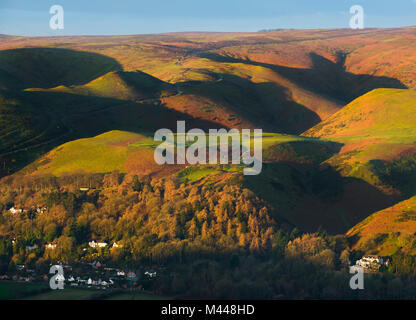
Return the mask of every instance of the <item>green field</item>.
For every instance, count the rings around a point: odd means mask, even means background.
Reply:
[[[45,286],[38,284],[32,284],[12,282],[1,282],[0,285],[0,300],[15,299],[19,299],[26,296],[31,295],[29,294],[34,293],[36,294],[41,290],[45,288]]]
[[[146,293],[134,292],[115,292],[93,289],[67,288],[63,290],[51,290],[44,285],[40,284],[33,284],[13,282],[0,282],[0,300],[13,300],[17,299],[32,300],[89,300],[94,299],[117,300],[163,300],[168,298]]]

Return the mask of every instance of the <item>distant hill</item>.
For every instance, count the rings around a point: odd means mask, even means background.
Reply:
[[[60,86],[49,89],[26,89],[32,91],[58,92],[100,97],[134,101],[139,100],[156,98],[175,94],[176,92],[175,87],[158,79],[139,71],[133,72],[114,71],[99,77],[84,85]]]
[[[61,85],[75,85],[84,84],[110,71],[116,70],[120,70],[120,65],[113,59],[96,53],[77,51],[69,49],[59,48],[18,48],[14,49],[0,51],[0,89],[19,89],[35,87],[40,88],[49,88]]]

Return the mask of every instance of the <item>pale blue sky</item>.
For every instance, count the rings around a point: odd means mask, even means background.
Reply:
[[[211,0],[207,1],[195,0],[68,0],[0,0],[0,34],[23,35],[94,35],[101,34],[108,35],[154,33],[186,31],[257,31],[261,29],[288,28],[344,28],[349,26],[350,13],[349,8],[357,3],[365,9],[365,27],[394,27],[416,25],[416,0],[291,0],[287,1],[277,0]],[[49,25],[49,8],[55,4],[62,5],[64,9],[64,30],[50,30]]]

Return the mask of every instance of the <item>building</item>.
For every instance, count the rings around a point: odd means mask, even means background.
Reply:
[[[93,240],[94,241],[90,241],[89,244],[89,246],[92,248],[102,248],[107,246],[107,243],[105,242],[97,242]]]
[[[151,278],[157,277],[156,276],[157,273],[154,271],[146,271],[144,274]]]
[[[57,245],[56,243],[49,243],[44,247],[47,249],[53,250],[54,249],[58,246]]]
[[[114,242],[112,246],[112,248],[121,248],[122,246],[123,245],[116,243],[118,242]]]
[[[13,207],[9,209],[9,212],[13,214],[19,213],[23,213],[23,209],[19,208],[15,208],[13,205]]]
[[[364,269],[364,272],[372,272],[377,271],[383,266],[388,266],[390,262],[390,259],[388,258],[377,256],[370,255],[368,256],[363,256],[361,259],[357,260],[355,266],[353,266],[349,269],[356,267],[358,267],[356,269],[360,268],[360,267]]]
[[[36,211],[38,214],[42,214],[46,212],[47,208],[45,207],[38,207],[37,206]]]

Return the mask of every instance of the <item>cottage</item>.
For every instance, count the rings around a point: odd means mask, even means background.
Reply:
[[[95,190],[95,188],[91,187],[80,187],[80,189],[78,190],[85,192],[87,192],[91,190]]]
[[[57,245],[56,243],[49,243],[44,247],[47,249],[53,250],[54,249],[58,246]]]
[[[112,246],[112,248],[121,248],[122,246],[123,245],[116,243],[118,242],[114,242]]]
[[[383,257],[368,255],[370,256],[364,256],[360,259],[356,261],[356,265],[352,267],[363,268],[365,272],[370,272],[377,271],[383,266],[388,266],[390,262],[391,261],[387,258],[383,258]]]
[[[157,277],[156,276],[156,272],[154,271],[146,271],[144,274],[151,278]]]
[[[23,211],[23,209],[19,208],[18,208],[13,207],[9,209],[9,212],[13,214],[20,213],[24,212]]]
[[[89,242],[89,246],[92,248],[103,248],[107,246],[107,243],[105,242],[97,242],[94,240]]]
[[[42,214],[46,212],[47,208],[45,207],[37,207],[36,211],[38,214]]]

